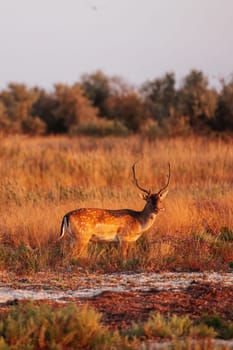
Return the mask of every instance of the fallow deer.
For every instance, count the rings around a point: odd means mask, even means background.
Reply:
[[[143,199],[147,202],[141,211],[137,211],[129,209],[123,209],[115,210],[91,208],[81,208],[68,212],[63,218],[61,226],[61,232],[58,239],[61,239],[67,233],[73,243],[73,249],[72,253],[73,257],[82,257],[86,255],[88,243],[92,240],[98,241],[115,242],[119,242],[123,261],[125,260],[127,253],[129,243],[134,242],[140,238],[143,232],[147,231],[153,224],[157,215],[163,208],[162,203],[168,192],[168,187],[170,180],[170,163],[168,163],[168,167],[169,171],[167,177],[167,183],[156,193],[151,193],[151,190],[146,189],[139,185],[136,175],[135,168],[136,162],[132,165],[133,182],[140,191],[144,192]]]

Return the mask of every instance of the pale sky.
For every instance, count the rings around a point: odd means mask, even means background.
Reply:
[[[149,79],[154,79],[169,71],[175,72],[178,82],[193,68],[202,70],[209,78],[212,85],[217,84],[218,79],[222,77],[227,78],[233,73],[233,0],[0,0],[0,88],[5,88],[9,82],[25,83],[31,86],[37,85],[41,87],[50,88],[56,83],[61,82],[71,84],[78,81],[83,73],[91,73],[99,69],[110,76],[117,75],[122,77],[132,84],[138,85]]]

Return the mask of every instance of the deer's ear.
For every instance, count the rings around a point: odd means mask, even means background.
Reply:
[[[148,199],[148,195],[146,194],[140,193],[140,196],[143,200],[147,201]]]
[[[159,197],[161,201],[163,201],[167,195],[168,194],[168,190],[165,190],[159,194]]]

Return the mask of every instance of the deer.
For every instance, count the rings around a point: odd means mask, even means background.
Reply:
[[[144,208],[140,211],[128,209],[120,209],[116,210],[96,208],[80,208],[66,213],[62,219],[60,235],[58,240],[62,239],[67,233],[73,245],[72,254],[73,258],[85,257],[87,253],[87,248],[90,241],[114,242],[118,242],[120,248],[122,261],[126,261],[129,244],[138,240],[144,232],[150,229],[154,222],[157,216],[164,208],[162,203],[166,196],[167,196],[170,179],[170,163],[168,163],[168,172],[166,184],[156,193],[152,193],[150,189],[147,189],[141,186],[138,181],[136,175],[136,162],[132,165],[133,183],[142,193],[142,197],[146,202]]]

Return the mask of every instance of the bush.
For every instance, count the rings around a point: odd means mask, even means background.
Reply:
[[[59,309],[53,310],[50,306],[44,305],[36,306],[30,302],[24,305],[16,306],[11,308],[9,313],[6,317],[2,317],[0,321],[0,329],[1,349],[52,349],[110,349],[112,343],[123,347],[124,343],[120,339],[117,333],[112,334],[104,327],[100,324],[101,315],[88,307],[79,308],[73,304],[67,306]]]
[[[156,314],[152,314],[146,323],[142,324],[134,324],[131,331],[131,337],[134,336],[145,337],[149,338],[153,337],[168,338],[178,338],[186,336],[215,337],[217,333],[215,331],[212,327],[202,323],[198,325],[193,322],[188,316],[183,316],[171,315],[166,318],[166,317],[158,313]]]
[[[205,324],[209,327],[212,327],[215,331],[218,337],[225,339],[232,339],[233,337],[233,323],[229,321],[223,319],[220,315],[216,314],[217,315],[208,316],[210,315],[205,315],[200,321],[200,322]]]

